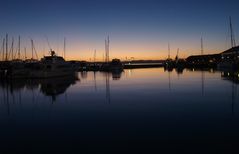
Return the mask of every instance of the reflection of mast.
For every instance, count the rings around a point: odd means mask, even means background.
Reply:
[[[8,91],[9,90],[8,83],[6,84],[6,88],[5,89],[6,89],[6,93],[4,92],[4,101],[6,103],[6,106],[7,106],[7,113],[8,113],[8,115],[10,115],[9,92]],[[3,90],[4,91],[4,90]]]
[[[111,102],[110,93],[110,84],[109,77],[110,79],[109,74],[108,72],[104,75],[106,75],[106,98],[109,104]]]
[[[97,91],[97,87],[96,78],[96,72],[94,70],[94,83],[95,91]]]
[[[171,91],[171,73],[172,72],[168,71],[168,77],[169,83],[168,81],[169,91]]]
[[[202,73],[202,94],[204,97],[204,89],[205,79],[205,75],[203,70]]]
[[[232,101],[231,105],[232,113],[232,117],[234,114],[234,109],[235,95],[235,86],[233,81],[232,83]],[[234,78],[233,79],[234,81]]]

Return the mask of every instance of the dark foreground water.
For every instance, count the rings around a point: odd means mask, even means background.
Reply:
[[[0,153],[8,153],[13,152],[17,153],[29,151],[33,153],[57,153],[61,152],[70,153],[124,153],[128,152],[135,153],[156,153],[160,152],[167,153],[179,153],[183,152],[192,153],[232,153],[232,150],[238,150],[239,140],[239,107],[238,76],[230,77],[230,73],[213,72],[213,70],[203,71],[184,70],[183,73],[178,74],[176,71],[166,72],[161,68],[154,69],[144,69],[126,70],[120,74],[105,73],[97,72],[79,73],[77,77],[72,77],[43,80],[21,80],[5,81],[0,84]]]

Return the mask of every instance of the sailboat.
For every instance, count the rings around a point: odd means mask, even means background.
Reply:
[[[170,71],[172,71],[174,67],[174,62],[170,57],[170,44],[168,44],[168,58],[165,60],[164,65],[164,69]]]
[[[236,46],[235,38],[234,36],[232,22],[231,17],[229,18],[230,22],[230,26],[231,40],[231,48],[229,50],[225,51],[222,53],[221,62],[217,65],[218,69],[223,70],[235,70],[239,69],[239,46]]]
[[[109,35],[106,41],[105,39],[105,53],[106,51],[105,55],[106,55],[105,59],[105,63],[103,63],[100,69],[102,71],[107,71],[118,72],[122,72],[123,70],[123,65],[120,60],[121,59],[112,59],[111,63],[110,61],[109,54],[110,49],[109,51],[109,44],[110,46],[109,42],[110,44]]]

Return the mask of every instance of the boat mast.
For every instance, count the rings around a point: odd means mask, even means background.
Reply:
[[[232,21],[231,16],[229,17],[230,23],[230,32],[231,42],[231,46],[232,48],[235,47],[236,43],[235,42],[235,38],[233,30]]]
[[[25,60],[27,59],[26,52],[26,47],[24,47]]]
[[[201,55],[205,54],[204,53],[203,38],[201,36]]]
[[[94,64],[96,60],[96,50],[94,50],[94,56],[93,60],[94,58]]]
[[[5,54],[4,56],[5,52],[5,37],[3,40],[3,54],[2,52],[3,56],[2,54],[2,59],[4,62],[4,58]]]
[[[170,44],[168,42],[168,59],[170,59]]]
[[[109,61],[109,46],[110,42],[109,35],[105,41],[105,62],[108,63]]]
[[[107,45],[108,52],[107,59],[109,63],[109,55],[110,57],[109,52],[110,48],[109,50],[110,46],[110,40],[108,35],[108,39],[107,43],[108,47]]]
[[[22,58],[20,56],[20,36],[19,34],[18,43],[18,59]]]
[[[66,38],[64,38],[64,53],[63,54],[65,60],[66,52]]]
[[[32,52],[32,61],[34,57],[33,52],[34,48],[33,50],[33,40],[31,38],[31,42]]]
[[[8,34],[6,34],[6,50],[5,57],[5,61],[8,61]]]
[[[12,42],[11,49],[12,57],[12,61],[14,58],[14,48],[13,50],[14,42],[14,37],[12,37]]]
[[[176,60],[175,58],[176,62],[178,62],[179,58],[179,47],[177,50]]]
[[[107,62],[107,41],[105,39],[105,62]]]

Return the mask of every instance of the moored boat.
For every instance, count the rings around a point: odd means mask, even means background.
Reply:
[[[57,77],[64,76],[73,75],[75,74],[75,70],[72,66],[70,62],[65,61],[63,57],[59,56],[56,55],[55,51],[50,50],[51,55],[49,56],[44,56],[39,63],[34,66],[31,68],[30,77],[33,78],[44,78]]]

